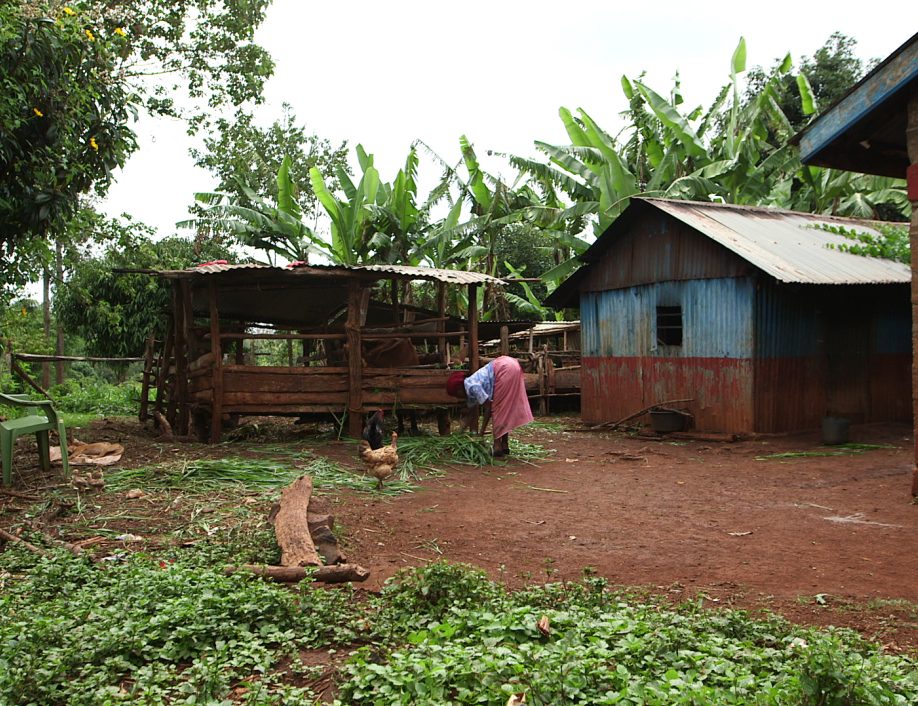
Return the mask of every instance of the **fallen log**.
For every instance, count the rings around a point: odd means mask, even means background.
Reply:
[[[12,497],[17,498],[33,501],[38,501],[42,499],[41,497],[13,490],[0,488],[0,494]]]
[[[40,535],[45,542],[52,546],[56,546],[65,549],[72,554],[79,557],[83,555],[83,551],[82,547],[57,538],[37,527],[32,523],[28,524],[32,530]]]
[[[21,545],[26,549],[38,555],[45,557],[50,556],[47,552],[33,545],[17,536],[5,531],[5,530],[0,529],[0,539],[10,542],[22,544]]]
[[[277,513],[274,519],[275,533],[278,545],[281,549],[281,566],[288,567],[319,566],[321,562],[308,527],[308,509],[312,488],[311,477],[304,475],[283,489]]]
[[[311,567],[256,565],[247,564],[238,566],[230,565],[225,567],[223,572],[227,575],[238,572],[249,572],[279,582],[300,582],[308,577],[315,581],[327,583],[362,582],[370,576],[370,571],[356,564],[340,564],[331,566]]]

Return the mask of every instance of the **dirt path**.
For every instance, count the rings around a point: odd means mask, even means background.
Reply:
[[[400,567],[440,558],[474,564],[514,586],[523,582],[578,578],[586,566],[620,586],[643,586],[679,599],[704,594],[717,603],[772,608],[802,621],[850,625],[918,647],[918,613],[918,586],[918,506],[911,503],[911,442],[906,428],[873,427],[854,430],[857,442],[893,446],[852,455],[757,460],[773,453],[825,450],[813,434],[734,443],[648,441],[615,434],[530,432],[527,437],[557,450],[553,460],[536,467],[518,463],[491,470],[453,469],[446,478],[430,480],[421,492],[388,500],[352,499],[336,507],[352,555],[374,571],[367,588],[377,588]]]

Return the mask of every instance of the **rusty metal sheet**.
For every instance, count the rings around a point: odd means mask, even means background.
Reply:
[[[657,199],[644,200],[662,210],[732,251],[758,268],[782,282],[821,284],[862,284],[911,282],[911,273],[908,265],[884,259],[858,256],[838,250],[839,245],[851,244],[845,237],[818,229],[822,224],[878,234],[875,224],[869,221],[754,207]]]
[[[754,430],[753,385],[753,363],[751,359],[681,358],[665,358],[646,356],[625,356],[621,357],[583,357],[581,372],[581,411],[584,421],[597,423],[619,420],[648,406],[671,400],[692,398],[692,402],[677,405],[689,409],[695,417],[695,428],[699,431],[746,433]]]
[[[386,275],[393,275],[403,279],[416,279],[466,285],[490,283],[504,285],[503,280],[481,273],[456,270],[398,265],[341,265],[301,264],[284,267],[254,264],[209,263],[181,270],[164,270],[157,273],[164,276],[184,276],[209,275],[249,270],[257,270],[260,274],[273,272],[283,276],[308,270],[318,270],[331,274],[340,273],[345,276],[350,273],[376,273],[380,275],[379,279],[387,279]]]

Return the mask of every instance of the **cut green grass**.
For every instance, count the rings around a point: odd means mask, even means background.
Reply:
[[[495,459],[491,452],[491,443],[488,438],[467,434],[453,434],[445,437],[433,436],[425,436],[400,438],[398,442],[398,451],[400,459],[399,468],[403,478],[419,478],[422,470],[427,475],[442,474],[442,466],[461,465],[477,467],[507,465],[504,459]],[[511,439],[511,456],[509,460],[516,460],[530,463],[546,458],[552,452],[541,446]]]
[[[106,489],[119,493],[133,488],[161,490],[181,490],[187,493],[207,493],[236,488],[259,491],[270,491],[289,484],[304,474],[310,475],[317,491],[341,488],[392,495],[413,491],[413,486],[401,481],[389,481],[380,492],[376,487],[376,479],[357,474],[326,458],[301,453],[278,460],[231,457],[220,459],[201,459],[161,464],[134,469],[117,470],[106,473]]]
[[[886,444],[874,444],[850,443],[816,450],[787,452],[756,456],[755,460],[761,461],[766,460],[776,460],[800,458],[846,456],[861,454],[871,450],[888,449],[893,449],[897,447]]]

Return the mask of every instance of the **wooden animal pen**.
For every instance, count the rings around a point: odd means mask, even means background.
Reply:
[[[579,399],[581,383],[580,321],[545,321],[528,324],[526,329],[511,333],[508,326],[502,326],[500,338],[487,341],[482,344],[482,351],[485,356],[509,355],[518,359],[527,375],[527,390],[530,400],[541,415],[548,415],[552,400],[569,399]]]
[[[450,371],[450,343],[467,345],[469,370],[478,369],[478,312],[473,304],[463,319],[447,316],[447,287],[467,287],[468,302],[476,302],[478,286],[503,284],[501,280],[483,274],[409,266],[337,266],[299,265],[291,268],[213,263],[186,270],[156,272],[172,284],[170,323],[160,351],[150,347],[144,387],[158,390],[152,411],[145,388],[141,417],[162,415],[176,434],[189,434],[193,429],[213,443],[220,442],[226,421],[248,415],[298,416],[319,413],[347,416],[347,430],[353,436],[360,436],[365,413],[377,409],[436,410],[441,434],[449,431],[449,409],[458,403],[444,391]],[[378,341],[426,342],[436,350],[433,364],[396,367],[368,367],[364,362],[365,347]],[[258,365],[245,358],[244,341],[283,340],[303,345],[303,355],[290,366]],[[400,291],[412,281],[428,281],[436,285],[437,315],[418,318],[418,310],[400,303]],[[387,326],[380,324],[379,310],[387,305],[392,313]],[[392,299],[388,305],[370,301],[374,292]],[[367,322],[371,307],[377,313]]]

